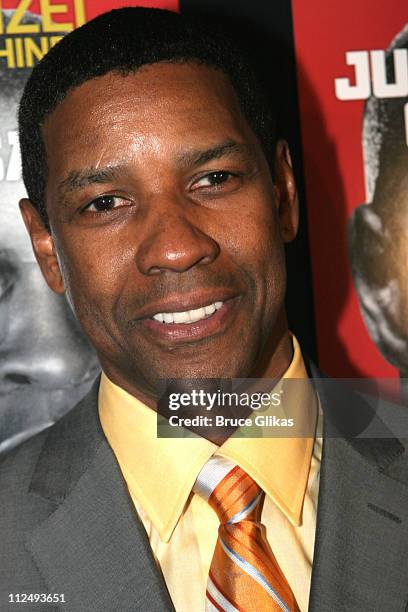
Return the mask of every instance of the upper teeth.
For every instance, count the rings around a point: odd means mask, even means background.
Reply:
[[[158,313],[153,316],[153,319],[162,323],[193,323],[212,315],[214,312],[222,307],[223,303],[224,302],[220,301],[197,309],[182,312],[166,313]]]

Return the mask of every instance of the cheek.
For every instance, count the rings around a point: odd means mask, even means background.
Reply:
[[[277,309],[283,301],[286,287],[286,276],[284,246],[280,231],[278,215],[272,203],[260,209],[257,215],[247,217],[247,250],[248,264],[256,281],[259,302],[263,305],[266,314]]]
[[[71,240],[67,237],[57,243],[57,255],[68,298],[73,309],[82,322],[83,317],[90,315],[95,319],[99,318],[98,313],[103,314],[103,319],[107,322],[115,300],[115,296],[119,295],[125,280],[130,254],[116,244],[117,240],[104,239],[99,235],[97,239],[87,236],[81,240]]]
[[[224,240],[230,253],[244,267],[259,281],[262,276],[267,283],[271,273],[275,274],[284,264],[284,250],[279,227],[279,221],[272,202],[267,201],[263,204],[243,206],[237,214],[233,215],[223,224],[226,229],[224,236]]]
[[[278,313],[283,308],[286,289],[286,273],[284,247],[281,237],[277,215],[272,203],[264,206],[249,207],[230,219],[226,225],[228,229],[224,236],[229,254],[236,265],[245,271],[252,287],[251,298],[251,318],[261,334],[265,335],[271,329]]]

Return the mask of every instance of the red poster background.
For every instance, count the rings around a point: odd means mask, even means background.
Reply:
[[[345,64],[345,52],[387,48],[394,37],[403,27],[407,20],[406,3],[402,0],[395,0],[390,4],[389,0],[333,0],[329,2],[322,0],[292,0],[302,136],[310,244],[312,263],[319,363],[320,367],[332,376],[397,377],[399,372],[385,361],[368,335],[361,316],[348,265],[346,235],[347,220],[355,207],[365,201],[365,195],[361,139],[363,101],[340,101],[335,98],[334,81],[335,77],[347,77],[353,80],[354,70]]]

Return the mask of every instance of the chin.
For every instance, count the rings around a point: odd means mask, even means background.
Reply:
[[[250,363],[236,363],[226,358],[225,362],[219,363],[210,362],[202,363],[179,365],[175,367],[162,368],[156,380],[183,379],[193,380],[208,379],[221,379],[244,378],[249,376],[253,368]]]

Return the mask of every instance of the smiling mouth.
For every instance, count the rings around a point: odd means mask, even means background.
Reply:
[[[226,296],[224,300],[208,301],[211,297],[203,298],[201,305],[192,309],[185,310],[177,309],[178,304],[174,302],[170,305],[167,312],[157,312],[140,320],[141,326],[158,339],[171,344],[188,343],[215,336],[224,332],[234,319],[237,311],[238,301],[238,295],[233,296]]]
[[[188,324],[195,323],[210,317],[223,306],[224,302],[218,301],[195,309],[178,312],[167,312],[155,314],[151,319],[163,324],[169,325],[180,324]]]

